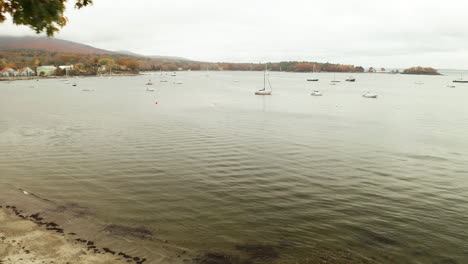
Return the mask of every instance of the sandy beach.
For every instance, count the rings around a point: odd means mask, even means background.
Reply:
[[[66,263],[89,264],[94,263],[98,264],[117,263],[144,263],[146,259],[141,259],[137,257],[132,257],[120,252],[115,252],[106,248],[97,248],[92,241],[88,241],[74,238],[73,234],[65,234],[63,230],[56,224],[52,222],[41,222],[43,219],[38,215],[25,216],[14,207],[3,208],[5,207],[0,208],[0,263],[10,264],[23,263]]]
[[[10,186],[0,185],[0,264],[59,263],[80,264],[91,263],[101,264],[110,263],[114,264],[125,263],[139,264],[166,263],[192,263],[193,257],[188,250],[174,246],[169,241],[158,238],[156,234],[142,226],[127,226],[97,221],[90,209],[74,204],[59,204],[30,192]]]

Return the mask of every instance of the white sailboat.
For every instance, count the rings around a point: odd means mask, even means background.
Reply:
[[[265,65],[264,78],[264,85],[263,89],[257,90],[255,93],[255,95],[271,95],[272,93],[272,88],[269,80],[268,78],[269,87],[270,85],[270,89],[268,92],[266,89],[266,81],[267,69],[267,65]]]
[[[463,78],[463,74],[461,72],[460,77],[460,78],[452,81],[455,83],[468,83],[468,80],[464,80]]]
[[[305,80],[310,81],[319,81],[319,79],[317,78],[308,78]],[[312,73],[315,73],[315,66],[314,64]]]
[[[334,73],[333,78],[334,79],[330,82],[335,83],[341,82],[338,80],[336,80],[336,73]]]

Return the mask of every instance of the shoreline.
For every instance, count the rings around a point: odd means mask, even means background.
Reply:
[[[30,80],[51,79],[66,79],[67,77],[65,76],[15,76],[11,77],[0,77],[0,82],[8,82],[15,81]],[[94,77],[111,77],[132,76],[136,76],[143,75],[140,73],[125,73],[121,74],[116,74],[108,75],[110,74],[96,75],[85,75],[67,76],[71,79],[75,78]]]
[[[38,262],[53,263],[59,261],[59,263],[72,263],[83,264],[92,263],[101,264],[114,263],[118,264],[123,263],[129,263],[142,264],[146,262],[146,258],[142,258],[135,256],[131,256],[123,252],[117,252],[105,247],[101,248],[97,247],[93,241],[77,238],[75,233],[66,233],[59,225],[54,222],[46,222],[38,213],[30,215],[25,214],[15,206],[8,205],[4,206],[0,205],[0,263],[33,263]]]
[[[155,263],[168,264],[194,263],[195,259],[193,255],[189,250],[172,245],[166,240],[158,238],[154,232],[143,227],[135,226],[127,226],[99,221],[89,209],[75,204],[59,204],[30,192],[9,185],[0,189],[0,263],[7,264],[57,263],[82,264],[151,264]]]

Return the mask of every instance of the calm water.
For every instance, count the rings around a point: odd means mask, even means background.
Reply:
[[[253,92],[263,85],[263,73],[244,72],[180,72],[176,78],[184,84],[161,83],[159,75],[105,78],[79,78],[77,88],[56,80],[0,82],[0,182],[31,191],[58,203],[75,203],[92,210],[99,221],[131,226],[145,226],[161,238],[195,253],[211,251],[239,254],[239,244],[267,244],[279,252],[279,258],[253,262],[304,263],[318,256],[333,258],[339,263],[395,263],[468,263],[468,84],[458,84],[456,88],[446,88],[458,74],[446,76],[422,76],[371,74],[355,74],[357,82],[328,85],[334,74],[317,73],[318,83],[304,81],[311,74],[271,73],[273,95],[268,97],[254,96]],[[380,97],[376,100],[360,97],[366,91],[377,92]],[[150,78],[156,83],[154,92],[147,92],[144,84]],[[325,96],[312,97],[310,91],[320,89]],[[343,80],[349,75],[336,74],[337,79]],[[82,88],[94,88],[94,92],[83,92]]]

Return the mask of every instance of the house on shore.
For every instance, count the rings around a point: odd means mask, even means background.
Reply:
[[[37,68],[36,72],[38,76],[47,76],[54,75],[56,69],[57,69],[56,67],[51,65],[52,66],[43,66],[37,67]]]
[[[62,65],[58,67],[61,69],[64,70],[72,70],[73,69],[73,65]]]
[[[64,71],[65,71],[65,72],[68,76],[68,74],[71,69],[72,71],[74,67],[72,66],[74,65],[62,65],[58,67],[60,68],[60,69]]]
[[[22,76],[34,76],[35,74],[34,70],[33,70],[29,67],[24,67],[19,70],[19,75]]]
[[[17,76],[18,74],[19,73],[12,68],[7,67],[0,71],[0,76],[7,77]]]

